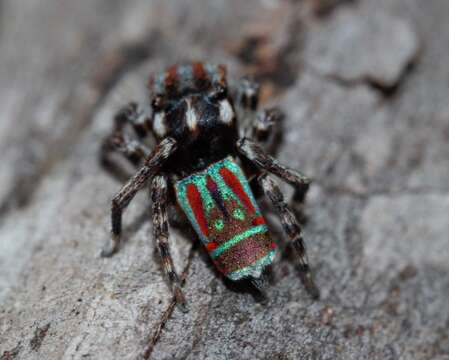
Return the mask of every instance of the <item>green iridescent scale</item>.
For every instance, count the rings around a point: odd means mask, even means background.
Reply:
[[[272,262],[276,252],[275,247],[268,234],[268,229],[255,200],[247,180],[242,170],[232,157],[228,157],[210,166],[205,170],[178,181],[175,185],[178,202],[183,210],[217,266],[225,275],[234,280],[251,275],[258,276],[264,267]]]
[[[243,205],[240,200],[223,180],[220,174],[220,169],[225,168],[229,169],[239,180],[254,206],[257,212],[259,212],[246,178],[241,169],[230,156],[223,160],[212,165],[204,171],[190,176],[179,181],[175,185],[176,193],[178,201],[191,223],[205,245],[210,241],[203,234],[193,211],[189,203],[187,196],[187,186],[191,184],[195,185],[201,196],[203,206],[207,216],[216,206],[212,197],[207,187],[207,176],[211,177],[217,185],[220,194],[225,201],[230,200],[235,200],[243,209]],[[244,217],[244,214],[239,214],[238,217]],[[244,211],[240,209],[241,213]]]

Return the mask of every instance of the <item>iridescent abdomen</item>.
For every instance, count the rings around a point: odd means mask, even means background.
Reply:
[[[269,234],[265,221],[255,200],[247,180],[242,170],[231,156],[211,165],[203,171],[194,174],[177,182],[175,185],[178,202],[188,218],[210,255],[218,269],[230,279],[235,280],[250,276],[259,277],[264,267],[273,261],[276,251],[276,246]]]

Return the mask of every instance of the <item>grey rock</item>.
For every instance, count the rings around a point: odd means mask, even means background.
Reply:
[[[105,1],[10,1],[0,2],[0,163],[0,359],[446,359],[449,355],[449,236],[449,194],[448,69],[449,48],[440,45],[449,35],[447,0],[391,0],[342,5],[320,19],[307,12],[304,2],[263,1]],[[110,259],[99,259],[98,253],[109,232],[109,202],[121,184],[99,165],[97,157],[100,142],[109,129],[114,111],[131,99],[146,101],[145,85],[148,73],[161,69],[170,62],[199,57],[228,64],[233,77],[248,71],[262,79],[265,95],[274,95],[287,114],[277,158],[315,178],[306,207],[308,221],[304,230],[311,265],[322,294],[320,301],[312,301],[300,283],[290,251],[276,261],[265,305],[246,288],[235,288],[221,279],[201,248],[191,250],[194,239],[183,231],[173,231],[170,240],[177,271],[185,275],[185,290],[191,312],[184,314],[175,308],[151,238],[148,195],[144,190],[124,214],[125,240],[121,251]],[[276,239],[282,242],[283,234],[275,214],[262,202]],[[395,90],[379,91],[372,83]],[[407,65],[415,60],[416,66],[407,71]]]
[[[368,81],[380,86],[389,88],[397,84],[409,64],[415,60],[419,49],[419,42],[416,34],[409,22],[398,16],[393,16],[378,9],[374,11],[359,10],[351,7],[338,9],[333,16],[320,22],[313,23],[305,53],[305,58],[308,64],[322,74],[347,82]]]

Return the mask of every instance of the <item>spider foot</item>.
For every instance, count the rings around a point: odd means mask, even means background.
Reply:
[[[252,284],[257,292],[253,295],[256,301],[262,305],[266,305],[269,303],[269,299],[266,292],[266,288],[268,287],[268,281],[266,277],[267,276],[262,275],[261,277],[257,278],[253,278],[250,280]]]
[[[320,296],[320,292],[311,275],[310,272],[304,273],[302,271],[301,275],[301,279],[307,291],[313,300],[319,300]]]
[[[295,215],[297,220],[301,225],[305,225],[308,221],[308,217],[305,211],[305,204],[301,202],[296,202],[293,198],[290,205]]]
[[[176,301],[176,304],[179,310],[184,313],[187,313],[189,310],[185,297],[182,290],[181,289],[178,285],[175,285],[173,289],[174,296]]]
[[[100,253],[100,257],[110,257],[115,254],[118,250],[120,246],[120,239],[118,235],[112,235],[112,237],[111,238],[107,240]]]
[[[306,224],[308,219],[307,215],[305,211],[305,206],[306,196],[309,188],[309,184],[305,185],[300,188],[295,189],[293,196],[290,202],[290,205],[298,221],[301,225],[305,225]]]

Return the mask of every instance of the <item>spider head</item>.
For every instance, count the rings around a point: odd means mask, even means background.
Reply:
[[[156,97],[153,103],[153,131],[159,139],[169,136],[181,141],[186,136],[193,138],[208,134],[212,131],[218,131],[222,128],[230,128],[234,125],[236,120],[235,113],[232,102],[227,96],[223,89],[219,89],[210,93],[199,93],[186,95],[179,99],[169,101]]]
[[[207,134],[209,130],[232,126],[235,121],[235,114],[231,99],[228,95],[228,90],[226,80],[226,71],[224,66],[215,66],[208,64],[194,63],[189,65],[177,66],[170,68],[164,73],[151,80],[151,87],[155,94],[152,100],[153,115],[153,130],[157,137],[162,138],[168,136],[181,140],[187,136],[191,138]]]

